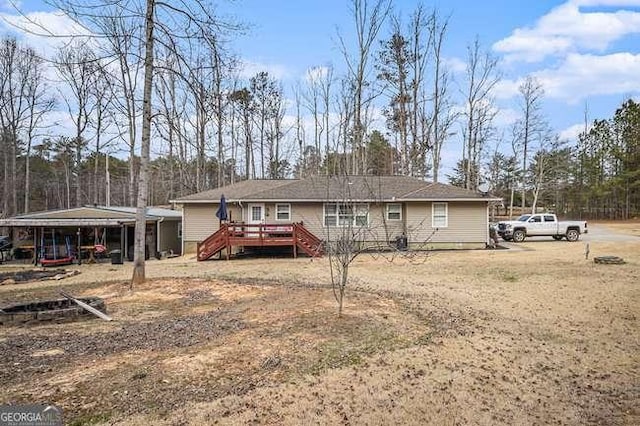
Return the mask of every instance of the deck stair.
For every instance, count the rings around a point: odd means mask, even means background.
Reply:
[[[320,257],[324,254],[322,241],[309,231],[301,224],[294,224],[294,230],[295,242],[298,247],[308,255],[312,257]]]
[[[197,259],[200,261],[209,259],[227,247],[228,241],[228,230],[226,224],[223,224],[219,229],[197,245]]]

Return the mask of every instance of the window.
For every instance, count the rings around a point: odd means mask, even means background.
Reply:
[[[541,217],[539,216],[533,216],[529,221],[529,222],[536,223],[540,223],[541,221]]]
[[[262,207],[260,206],[252,206],[251,209],[251,220],[255,222],[256,221],[261,221],[262,219]]]
[[[544,221],[547,222],[555,222],[555,217],[550,215],[545,215],[544,217]]]
[[[178,222],[177,227],[178,234],[178,238],[181,239],[182,237],[182,223],[180,222]]]
[[[402,218],[402,205],[398,203],[393,203],[395,204],[387,204],[386,209],[386,219],[391,221],[395,221],[403,219]]]
[[[355,205],[340,203],[326,203],[324,206],[324,227],[344,227],[352,225],[361,227],[368,226],[369,222],[368,221],[368,204],[353,204]]]
[[[287,221],[291,220],[291,208],[290,204],[276,204],[275,208],[276,212],[276,217],[274,218],[278,221]]]
[[[432,203],[432,228],[444,228],[448,227],[448,203]]]

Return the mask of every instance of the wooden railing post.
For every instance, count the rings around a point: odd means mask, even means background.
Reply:
[[[296,224],[292,224],[292,245],[294,258],[297,258],[297,241],[298,243],[297,236],[297,226]]]

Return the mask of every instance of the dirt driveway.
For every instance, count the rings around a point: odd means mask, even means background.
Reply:
[[[620,226],[613,223],[608,223],[599,223],[589,224],[588,228],[589,230],[588,234],[582,236],[582,240],[588,242],[640,242],[640,223],[635,226],[631,226],[625,229],[621,229]]]
[[[61,404],[74,424],[166,425],[243,424],[410,424],[494,424],[640,425],[640,240],[619,242],[590,241],[592,255],[607,254],[625,257],[626,265],[597,265],[584,258],[584,244],[552,241],[527,241],[521,245],[530,250],[449,251],[391,257],[387,255],[360,256],[353,264],[344,318],[337,318],[327,277],[328,259],[252,259],[200,262],[187,258],[148,262],[149,282],[130,293],[126,290],[131,265],[81,265],[81,274],[63,281],[64,287],[78,295],[97,295],[106,298],[114,323],[94,321],[3,329],[0,338],[0,401],[22,402],[45,401]],[[0,286],[0,303],[53,296],[60,282]]]

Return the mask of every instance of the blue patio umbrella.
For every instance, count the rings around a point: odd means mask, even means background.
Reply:
[[[221,196],[219,208],[216,213],[216,217],[221,221],[226,221],[228,218],[228,214],[226,200],[224,194]]]

